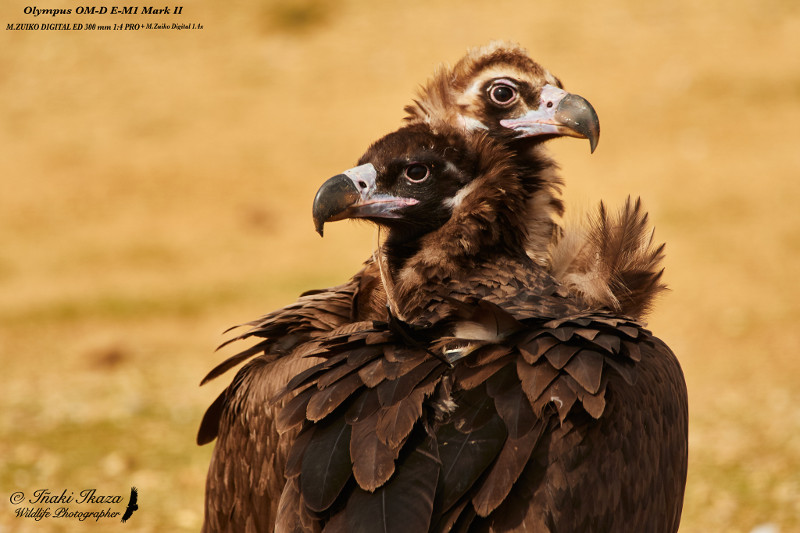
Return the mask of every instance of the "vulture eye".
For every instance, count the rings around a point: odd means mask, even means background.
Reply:
[[[507,106],[515,102],[518,96],[518,93],[515,87],[505,83],[495,83],[488,89],[489,96],[494,103],[501,106]]]
[[[405,166],[404,175],[407,180],[413,183],[420,183],[427,179],[430,175],[430,170],[428,166],[420,163],[415,163]]]

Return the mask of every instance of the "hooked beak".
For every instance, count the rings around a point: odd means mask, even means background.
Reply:
[[[416,199],[397,197],[386,194],[376,193],[376,183],[377,173],[373,165],[368,163],[350,169],[327,180],[319,189],[313,202],[312,213],[316,231],[322,236],[325,223],[350,218],[374,218],[378,219],[397,218],[401,216],[397,211],[402,208],[419,203]]]
[[[523,116],[512,119],[504,119],[499,122],[502,126],[518,132],[517,138],[523,138],[544,135],[568,136],[589,139],[591,152],[593,153],[598,143],[600,131],[599,120],[594,109],[588,101],[582,97],[548,84],[543,88],[538,109],[529,111]]]

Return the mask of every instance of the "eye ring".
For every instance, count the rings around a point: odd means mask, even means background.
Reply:
[[[429,177],[431,173],[429,166],[424,164],[415,162],[410,164],[405,167],[403,174],[406,180],[412,183],[421,183]]]
[[[517,88],[507,82],[499,81],[494,83],[488,88],[487,92],[490,99],[494,104],[503,107],[507,107],[513,104],[518,99],[519,95]]]

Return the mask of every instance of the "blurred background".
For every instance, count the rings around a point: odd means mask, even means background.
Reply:
[[[0,8],[0,373],[0,531],[189,531],[200,528],[205,473],[212,449],[193,443],[201,415],[233,374],[199,388],[203,374],[237,347],[214,354],[226,328],[291,302],[302,290],[342,283],[370,254],[375,239],[369,227],[352,223],[331,225],[323,241],[314,233],[309,210],[316,188],[329,176],[352,166],[371,141],[400,126],[403,107],[440,62],[455,63],[469,47],[500,38],[517,42],[597,109],[603,129],[598,151],[590,156],[587,142],[561,138],[550,145],[565,177],[568,212],[581,213],[602,199],[616,207],[629,195],[642,196],[660,241],[668,242],[665,278],[672,290],[659,301],[648,326],[674,348],[684,368],[690,396],[690,467],[681,532],[800,531],[800,128],[800,3],[789,0],[542,2],[307,0],[192,0],[179,16],[28,16],[22,0],[6,0]],[[13,491],[98,489],[98,493],[127,495],[131,484],[139,487],[139,510],[128,523],[17,519],[8,498]],[[201,31],[8,31],[6,25],[19,22],[60,23],[184,22],[204,25]],[[36,6],[75,9],[79,2]]]

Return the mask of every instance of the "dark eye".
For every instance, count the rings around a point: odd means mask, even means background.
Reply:
[[[423,164],[419,163],[414,163],[407,166],[404,171],[405,178],[409,181],[415,183],[419,183],[423,181],[429,177],[430,173],[429,167]]]
[[[504,83],[494,83],[489,89],[489,96],[493,102],[501,106],[506,106],[516,101],[518,93],[515,87]]]

